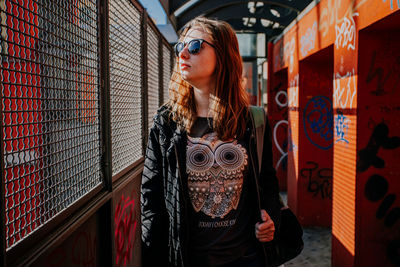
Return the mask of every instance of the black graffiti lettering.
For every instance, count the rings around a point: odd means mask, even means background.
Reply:
[[[390,68],[385,77],[384,75],[384,71],[382,67],[378,67],[374,70],[376,59],[377,53],[375,50],[372,55],[371,64],[367,75],[366,82],[369,83],[377,77],[377,86],[376,90],[371,91],[371,95],[381,96],[388,93],[385,89],[385,85],[388,80],[392,75],[394,72],[395,68]],[[394,85],[393,92],[397,86],[400,81],[400,75],[398,75],[397,79]],[[397,57],[396,62],[397,65],[400,65],[400,57]]]
[[[304,168],[300,171],[301,175],[301,176],[306,177],[310,179],[311,179],[313,171],[317,169],[318,168],[318,164],[317,163],[308,161],[306,164],[310,165],[314,165],[313,166],[312,168]],[[306,174],[307,173],[309,174]]]
[[[390,227],[394,225],[400,218],[400,207],[395,207],[390,211],[385,219],[384,223],[386,227]]]
[[[373,202],[378,201],[383,198],[383,199],[376,212],[376,219],[384,219],[384,225],[389,228],[396,224],[400,219],[400,207],[392,207],[396,199],[396,194],[387,194],[389,188],[389,184],[385,177],[377,174],[374,174],[370,176],[365,185],[364,192],[367,199]],[[360,171],[365,171],[372,165],[377,168],[384,167],[384,160],[377,157],[377,154],[380,147],[384,149],[394,149],[400,146],[400,137],[388,137],[389,130],[385,123],[379,123],[374,129],[372,135],[366,148],[359,152],[359,162],[357,162],[357,169]],[[396,266],[400,266],[400,240],[393,240],[388,242],[387,251],[387,258]],[[379,163],[381,160],[383,164]]]
[[[384,149],[394,149],[400,146],[400,137],[394,136],[396,137],[388,137],[389,129],[387,125],[383,122],[377,125],[374,129],[366,148],[360,150],[358,153],[359,158],[357,164],[357,171],[363,172],[367,170],[370,166],[374,166],[376,168],[382,168],[386,165],[383,159],[377,156],[377,154],[381,146]]]
[[[388,258],[394,265],[395,266],[400,266],[400,239],[396,240],[394,240],[390,241],[387,247],[387,252]]]
[[[332,179],[332,169],[328,168],[323,168],[318,171],[318,175],[320,178],[327,179]]]
[[[374,174],[368,179],[366,183],[364,192],[367,199],[373,202],[375,202],[383,198],[386,194],[388,190],[388,183],[386,179],[380,175]]]
[[[376,218],[381,219],[383,218],[394,202],[396,198],[397,197],[393,194],[390,194],[386,196],[379,207],[376,213]]]
[[[314,193],[314,196],[317,196],[319,192],[320,194],[322,199],[328,198],[331,199],[332,197],[332,187],[330,181],[326,180],[323,180],[323,181],[319,183],[316,181],[310,181],[308,187],[308,191]]]
[[[313,196],[316,196],[320,194],[321,198],[323,199],[327,198],[332,199],[332,169],[324,168],[318,169],[318,163],[309,161],[305,164],[310,165],[310,168],[304,168],[300,171],[301,177],[308,178],[308,182],[307,189],[309,192],[314,193]]]

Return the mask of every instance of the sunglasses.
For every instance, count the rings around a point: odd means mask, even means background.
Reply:
[[[214,48],[216,47],[212,44],[203,39],[192,39],[191,41],[187,42],[178,42],[175,46],[175,52],[177,57],[179,57],[179,53],[183,50],[186,45],[188,46],[188,52],[193,55],[199,53],[201,49],[203,41],[205,43],[206,43],[212,47]]]

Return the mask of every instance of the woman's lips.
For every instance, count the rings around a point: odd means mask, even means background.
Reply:
[[[180,67],[182,69],[189,68],[190,66],[186,64],[182,64],[181,62]]]

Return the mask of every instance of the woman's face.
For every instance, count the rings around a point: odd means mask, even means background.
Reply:
[[[190,84],[195,87],[203,87],[214,83],[215,78],[213,75],[215,70],[216,64],[216,53],[214,48],[208,44],[203,42],[200,50],[198,54],[192,54],[188,53],[187,44],[179,54],[178,62],[179,64],[179,70],[182,78]],[[193,28],[188,31],[183,40],[185,44],[194,39],[203,39],[212,44],[214,43],[211,40],[210,35],[200,28]]]

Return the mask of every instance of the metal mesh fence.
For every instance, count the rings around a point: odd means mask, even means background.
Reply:
[[[157,110],[159,106],[159,96],[160,98],[159,89],[159,38],[155,32],[149,24],[147,28],[148,63],[147,61],[148,69],[148,111],[149,129],[153,123],[152,119]]]
[[[1,79],[3,123],[4,164],[6,232],[6,245],[8,249],[20,240],[66,208],[101,182],[100,161],[99,104],[99,73],[97,15],[97,5],[96,0],[47,1],[43,0],[1,0]]]
[[[164,103],[168,101],[169,97],[169,91],[168,93],[169,84],[171,76],[171,51],[164,43],[163,48],[163,99]]]
[[[98,13],[99,0],[0,0],[0,36],[2,111],[3,154],[5,194],[6,239],[7,250],[12,247],[102,183],[103,179],[112,177],[103,177],[101,163],[102,143],[100,129],[107,126],[100,125],[100,71]],[[142,40],[142,14],[130,0],[109,0],[110,89],[111,111],[112,175],[116,174],[143,157],[143,125],[146,120],[151,120],[159,104],[159,76],[161,70],[164,79],[163,90],[167,88],[171,72],[170,51],[164,43],[162,65],[159,60],[159,34],[147,24],[147,39]],[[148,117],[143,117],[142,111],[143,71],[142,45],[148,45],[148,50]]]
[[[110,3],[110,72],[111,94],[111,118],[113,174],[117,173],[137,160],[142,156],[142,104],[141,95],[142,73],[141,64],[142,60],[141,51],[141,19],[139,11],[135,8],[129,0],[111,0]]]

